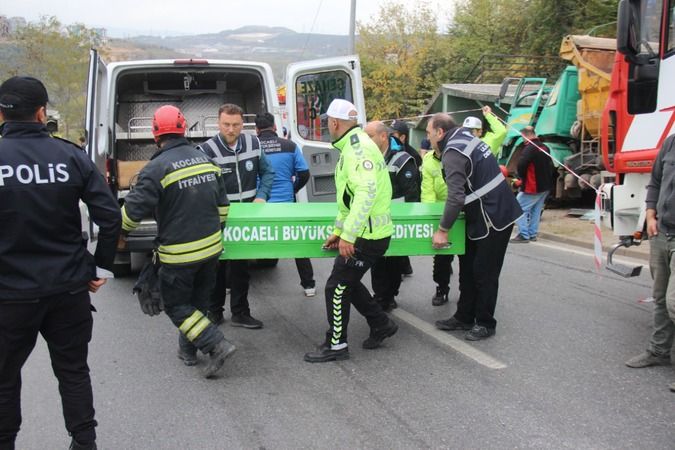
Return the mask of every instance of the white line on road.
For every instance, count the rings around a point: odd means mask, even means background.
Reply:
[[[390,313],[409,325],[426,334],[442,344],[451,348],[469,358],[491,369],[503,369],[508,366],[487,354],[473,347],[467,343],[435,328],[433,325],[404,310],[399,307]]]
[[[540,247],[543,247],[566,252],[583,256],[587,256],[591,259],[594,255],[593,251],[582,249],[569,247],[564,244],[545,243],[539,240],[530,244]],[[645,265],[649,263],[646,261],[634,258],[622,256],[614,256],[614,262],[618,262],[626,264],[637,265]],[[603,258],[606,259],[606,251]]]

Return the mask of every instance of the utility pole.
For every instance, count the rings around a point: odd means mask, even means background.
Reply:
[[[349,53],[350,55],[355,53],[355,33],[356,11],[356,0],[351,0],[350,20]]]

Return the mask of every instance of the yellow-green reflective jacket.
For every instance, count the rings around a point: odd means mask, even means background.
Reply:
[[[392,188],[389,173],[383,157],[377,145],[359,127],[354,127],[332,144],[341,153],[335,171],[335,178],[337,193],[338,214],[335,222],[334,233],[346,241],[352,243],[359,237],[366,239],[381,239],[391,236],[393,232],[390,210]]]

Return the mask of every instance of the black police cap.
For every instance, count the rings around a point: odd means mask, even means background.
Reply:
[[[36,78],[24,76],[15,76],[10,78],[0,85],[0,108],[7,110],[28,110],[46,105],[49,100],[46,88],[42,82]]]
[[[257,128],[263,130],[261,129],[273,128],[275,124],[275,119],[272,114],[268,112],[258,113],[255,118],[255,123]]]
[[[390,131],[394,131],[407,136],[409,133],[409,128],[407,124],[403,121],[401,120],[395,120],[391,123],[390,127]]]

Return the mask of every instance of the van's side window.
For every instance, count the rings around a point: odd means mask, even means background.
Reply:
[[[296,95],[295,104],[298,128],[296,132],[305,140],[331,142],[327,127],[327,119],[325,112],[333,99],[340,98],[353,102],[352,81],[348,72],[341,70],[323,72],[303,75],[297,78],[296,85]]]

